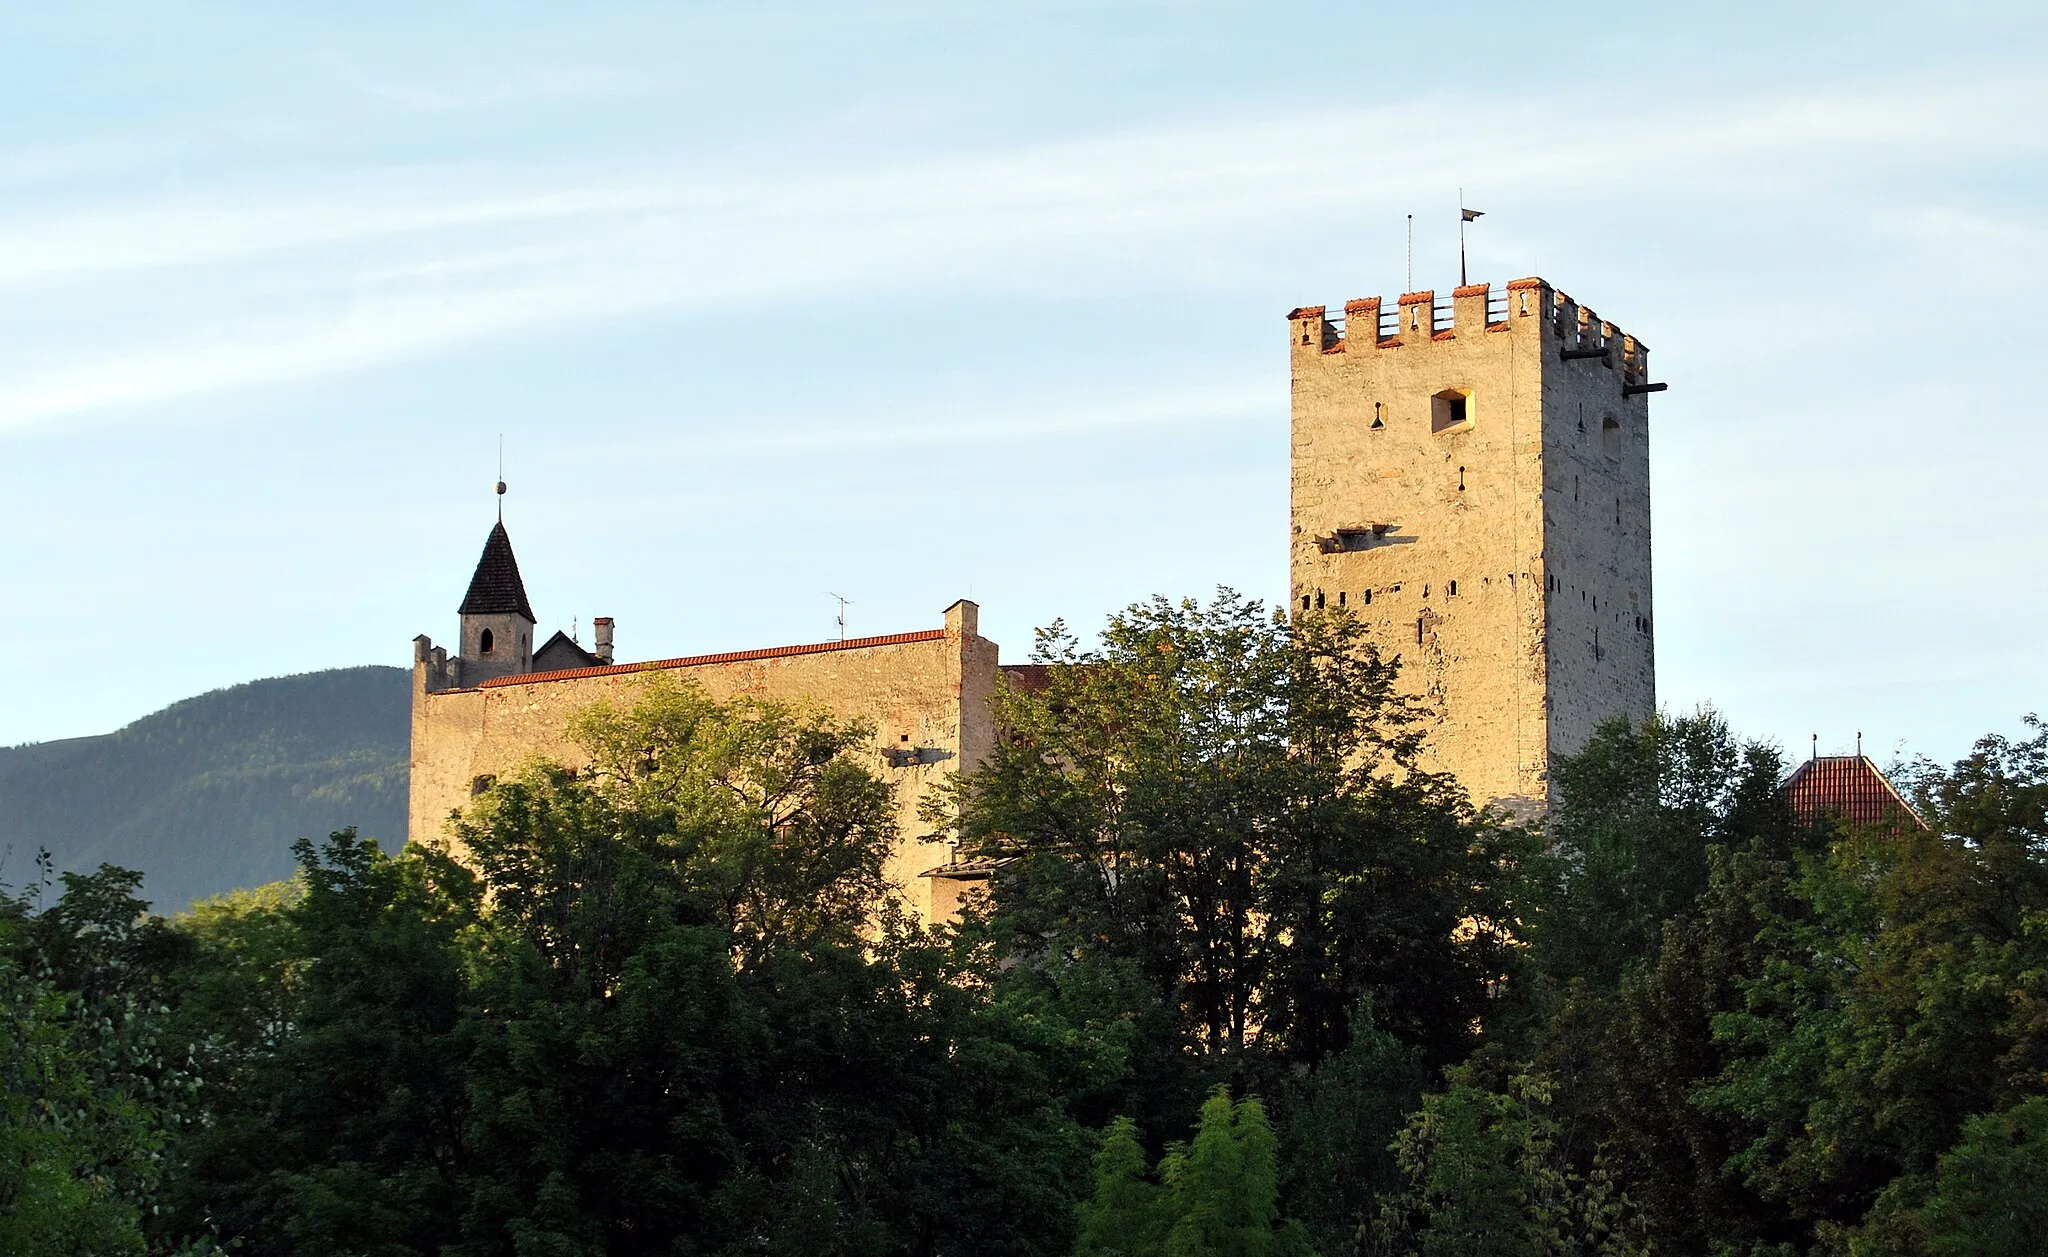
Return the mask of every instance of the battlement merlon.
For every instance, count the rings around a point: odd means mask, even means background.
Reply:
[[[1647,347],[1537,276],[1510,281],[1498,297],[1487,282],[1454,288],[1448,301],[1439,301],[1432,289],[1402,294],[1390,310],[1379,296],[1346,301],[1343,316],[1332,319],[1326,306],[1301,307],[1289,312],[1291,348],[1295,355],[1318,355],[1350,352],[1354,346],[1384,351],[1417,344],[1503,333],[1536,333],[1573,358],[1598,358],[1623,373],[1624,383],[1635,384],[1648,380]]]

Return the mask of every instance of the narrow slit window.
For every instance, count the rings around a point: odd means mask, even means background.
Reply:
[[[1369,589],[1362,592],[1362,603],[1369,605],[1372,600],[1372,591]]]
[[[1340,591],[1338,595],[1338,604],[1341,608],[1346,605],[1346,594],[1344,591]]]
[[[1454,579],[1448,582],[1447,591],[1447,596],[1455,597],[1458,593],[1458,582]]]

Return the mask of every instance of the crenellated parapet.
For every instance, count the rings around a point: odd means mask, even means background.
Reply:
[[[1402,294],[1390,305],[1377,296],[1348,300],[1340,316],[1332,316],[1326,306],[1301,307],[1289,312],[1292,347],[1297,355],[1396,350],[1493,334],[1525,335],[1541,339],[1566,361],[1596,360],[1620,373],[1624,387],[1643,385],[1649,380],[1647,347],[1537,276],[1511,281],[1498,291],[1486,282],[1456,287],[1446,299],[1429,289]]]

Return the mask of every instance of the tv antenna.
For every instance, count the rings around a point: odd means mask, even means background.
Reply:
[[[1405,293],[1414,291],[1413,274],[1413,220],[1414,216],[1411,212],[1407,215],[1406,276]]]
[[[835,599],[838,605],[837,620],[838,640],[844,641],[846,637],[846,618],[845,611],[847,606],[852,605],[853,600],[841,595],[828,591],[828,597]]]

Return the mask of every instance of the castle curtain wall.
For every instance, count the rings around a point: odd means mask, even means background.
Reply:
[[[933,880],[918,874],[949,861],[951,850],[917,814],[929,788],[954,773],[980,765],[991,749],[994,733],[989,705],[998,672],[998,646],[978,635],[974,605],[962,602],[948,612],[944,630],[729,656],[504,679],[481,687],[429,692],[429,664],[415,665],[408,837],[415,842],[441,837],[450,812],[467,804],[479,779],[509,774],[535,754],[578,768],[583,757],[564,732],[574,713],[600,700],[625,705],[656,675],[692,682],[717,701],[746,696],[825,708],[841,718],[864,721],[875,729],[871,766],[895,788],[899,837],[885,870],[921,919],[933,920]]]

